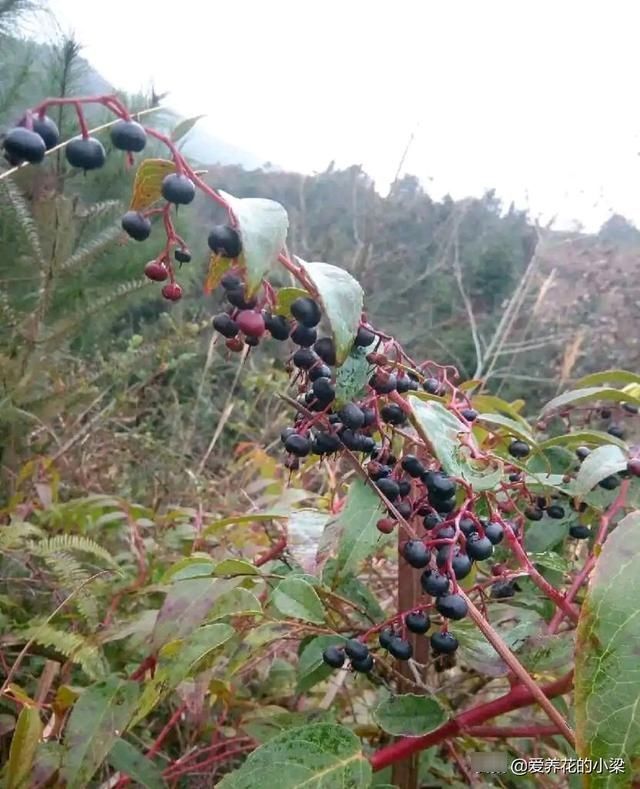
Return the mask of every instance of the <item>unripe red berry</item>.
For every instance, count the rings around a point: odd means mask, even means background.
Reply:
[[[235,352],[239,352],[243,350],[244,346],[244,340],[240,337],[233,337],[235,338],[228,339],[225,344],[227,348],[231,351]]]
[[[179,301],[182,297],[183,292],[181,287],[178,283],[174,282],[170,282],[162,288],[162,293],[163,297],[167,299],[174,302]]]
[[[380,532],[384,534],[388,534],[392,533],[397,523],[391,518],[382,518],[376,524],[377,528]]]
[[[149,262],[145,265],[144,272],[145,276],[153,281],[165,281],[168,277],[168,270],[164,265],[155,260]]]
[[[248,337],[261,337],[264,333],[266,329],[264,318],[261,313],[251,310],[241,310],[235,318],[235,320],[241,331]]]

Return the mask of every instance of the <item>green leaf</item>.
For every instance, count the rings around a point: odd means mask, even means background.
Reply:
[[[330,636],[318,636],[311,639],[301,652],[298,663],[298,678],[297,693],[305,693],[313,686],[329,677],[332,673],[332,669],[323,662],[322,653],[327,647],[344,643],[346,639],[340,635]]]
[[[63,759],[62,773],[66,781],[67,789],[83,789],[90,784],[91,779],[102,763],[121,733],[125,730],[133,714],[139,695],[139,683],[114,676],[108,676],[105,680],[88,687],[82,694],[72,709],[65,731],[64,744],[66,749]]]
[[[520,439],[532,445],[536,443],[529,429],[520,422],[505,416],[495,414],[482,413],[477,417],[476,422],[487,425],[491,428],[496,427],[502,427],[506,429],[509,435]]]
[[[575,521],[576,517],[575,513],[571,512],[568,516],[562,519],[547,519],[537,522],[533,522],[529,524],[525,532],[525,547],[527,552],[542,553],[551,549],[562,543],[567,536],[569,527]]]
[[[386,732],[396,736],[415,737],[423,735],[438,728],[447,718],[445,711],[435,699],[411,694],[396,696],[391,696],[380,703],[373,713],[374,721]]]
[[[412,409],[416,426],[426,437],[446,472],[452,476],[463,477],[476,491],[491,490],[501,481],[503,472],[501,464],[497,461],[483,468],[474,465],[470,458],[463,457],[458,434],[466,432],[472,442],[473,437],[462,423],[446,408],[439,402],[425,400],[410,394],[407,399]]]
[[[160,767],[150,759],[146,757],[127,741],[120,738],[113,744],[107,760],[113,769],[125,775],[146,789],[161,789],[166,786]]]
[[[612,444],[618,446],[622,449],[626,449],[627,445],[624,441],[604,432],[596,431],[588,431],[584,430],[566,434],[547,439],[539,444],[539,449],[544,449],[555,446],[577,447],[584,445],[594,445],[598,446]]]
[[[173,565],[165,572],[160,581],[161,585],[174,581],[186,580],[199,577],[210,577],[213,573],[215,566],[214,560],[207,556],[190,556],[180,560]]]
[[[303,786],[315,789],[335,789],[340,786],[352,789],[364,789],[370,786],[372,768],[362,752],[359,739],[348,729],[338,725],[320,723],[285,731],[250,754],[241,768],[229,774],[217,785],[218,789],[255,789],[274,785],[282,789],[296,789]]]
[[[241,587],[229,591],[217,600],[214,604],[207,619],[213,621],[231,615],[235,616],[239,615],[256,614],[262,613],[262,606],[254,594],[250,591]]]
[[[519,653],[519,659],[524,666],[531,671],[538,673],[544,673],[559,670],[570,667],[573,661],[575,646],[574,633],[568,631],[551,635],[543,633],[537,634],[528,638]]]
[[[540,415],[542,416],[558,409],[592,400],[606,400],[632,403],[636,405],[640,405],[640,400],[620,390],[608,387],[588,387],[566,392],[548,402],[543,408]]]
[[[367,361],[366,356],[373,351],[377,344],[377,339],[370,345],[364,348],[358,347],[353,347],[343,364],[337,369],[335,390],[336,394],[335,402],[338,407],[359,398],[364,393],[375,367]]]
[[[11,742],[6,777],[6,783],[7,789],[24,789],[28,784],[28,780],[32,774],[32,768],[41,735],[43,730],[43,726],[37,708],[25,706],[21,710]]]
[[[549,551],[548,552],[536,553],[530,553],[529,558],[533,564],[536,564],[551,570],[565,574],[570,570],[570,564],[562,555]]]
[[[171,139],[174,143],[178,141],[189,133],[198,121],[206,115],[199,115],[181,121],[173,130],[171,134]]]
[[[288,551],[294,560],[307,572],[313,573],[316,569],[316,559],[317,547],[326,525],[331,516],[329,512],[310,509],[300,509],[291,511],[287,525],[288,542],[287,543]]]
[[[347,576],[335,589],[336,593],[360,606],[365,611],[366,611],[374,622],[384,621],[385,615],[378,601],[368,585],[355,576]],[[354,610],[353,615],[358,615]]]
[[[262,198],[237,198],[218,189],[219,194],[227,201],[237,220],[242,241],[242,256],[247,274],[247,289],[249,298],[256,293],[265,275],[276,261],[285,244],[289,225],[288,215],[284,207],[278,202]]]
[[[625,469],[627,465],[627,457],[619,447],[612,445],[598,447],[591,452],[582,463],[574,481],[570,487],[573,494],[577,496],[581,496],[589,492],[603,479]]]
[[[296,257],[296,261],[304,270],[316,288],[326,316],[331,326],[336,350],[337,366],[343,365],[352,347],[360,322],[363,308],[364,296],[362,288],[356,279],[344,269],[322,262],[308,262]]]
[[[519,414],[514,405],[507,402],[496,396],[488,395],[476,395],[471,398],[472,405],[477,411],[486,413],[499,414],[509,417],[515,421],[520,423],[525,430],[532,432],[526,420]]]
[[[231,639],[236,632],[230,625],[223,623],[203,625],[183,640],[177,640],[166,646],[161,654],[155,674],[145,685],[136,710],[135,716],[131,722],[131,728],[138,723],[164,698],[185,679],[196,674],[203,669],[203,664],[215,653],[217,649]]]
[[[640,375],[632,373],[627,371],[614,369],[603,371],[588,375],[577,381],[577,385],[581,388],[607,383],[626,384],[640,384]]]
[[[242,559],[226,558],[215,565],[214,575],[219,577],[222,576],[248,575],[252,576],[260,573],[259,569],[249,562]]]
[[[282,580],[271,594],[271,602],[278,611],[285,616],[304,620],[318,624],[322,624],[325,620],[325,611],[318,595],[310,584],[300,578],[292,577]]]
[[[344,507],[335,519],[327,524],[327,529],[333,528],[333,523],[340,531],[333,584],[337,584],[346,577],[357,573],[363,561],[374,553],[375,549],[382,543],[380,534],[376,528],[376,522],[385,514],[380,500],[370,487],[358,479],[351,484]]]
[[[261,744],[267,742],[287,730],[312,723],[325,722],[330,722],[330,713],[321,711],[299,712],[290,712],[281,707],[267,707],[259,708],[244,716],[241,723],[241,727],[248,735]]]
[[[152,637],[152,649],[156,650],[168,641],[185,637],[189,634],[205,620],[217,599],[241,583],[242,578],[223,579],[196,578],[175,582],[167,594],[157,618]]]
[[[624,518],[608,536],[591,577],[586,597],[582,606],[578,625],[575,658],[575,696],[577,753],[582,758],[622,758],[625,763],[625,774],[616,776],[611,773],[590,775],[590,786],[594,789],[601,787],[631,786],[630,766],[636,763],[640,747],[640,663],[638,656],[640,641],[640,618],[638,604],[640,597],[640,574],[637,569],[640,552],[640,512],[635,511]]]

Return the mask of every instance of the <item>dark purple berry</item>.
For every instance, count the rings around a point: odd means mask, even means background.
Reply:
[[[234,259],[238,257],[242,250],[242,242],[239,234],[235,229],[228,225],[217,225],[212,228],[208,235],[208,245],[211,251],[225,258]]]
[[[421,576],[421,585],[424,592],[432,596],[437,597],[444,595],[448,592],[450,582],[448,576],[437,571],[429,569],[430,570],[425,570]]]
[[[461,620],[467,615],[468,609],[467,603],[463,597],[457,594],[451,594],[438,597],[435,604],[438,611],[444,618],[455,620]]]
[[[330,646],[324,650],[322,655],[324,663],[332,668],[339,668],[343,666],[345,661],[345,654],[343,650],[335,646]]]
[[[178,205],[186,205],[191,203],[195,197],[196,189],[194,184],[191,179],[184,175],[176,173],[168,174],[163,180],[161,189],[162,195],[166,201]]]
[[[121,222],[122,229],[134,240],[139,241],[144,241],[149,237],[152,227],[150,220],[141,213],[134,211],[128,211],[123,216]]]
[[[314,345],[314,350],[321,359],[328,365],[332,366],[336,364],[336,352],[334,343],[332,337],[320,337]]]
[[[309,297],[302,297],[295,300],[291,305],[290,309],[291,313],[298,322],[309,328],[313,328],[318,325],[321,319],[321,311],[318,303]]]
[[[404,544],[402,551],[403,556],[409,565],[417,569],[421,569],[427,566],[430,560],[430,551],[421,540],[410,540]]]
[[[405,616],[405,624],[409,631],[418,634],[425,634],[429,629],[431,624],[429,616],[421,612],[411,612]]]
[[[132,120],[120,120],[111,127],[110,134],[111,141],[114,147],[119,150],[136,153],[140,152],[145,148],[147,140],[147,136],[143,126]]]
[[[349,639],[346,643],[344,648],[346,653],[351,660],[364,661],[370,653],[367,645],[355,639]]]
[[[212,322],[214,329],[227,338],[235,337],[239,331],[239,327],[235,321],[230,316],[225,313],[220,314],[215,316]]]
[[[298,457],[305,457],[311,452],[311,442],[305,437],[297,433],[289,436],[285,443],[285,447],[286,451]]]
[[[299,346],[308,348],[315,343],[317,335],[316,329],[307,327],[302,324],[298,324],[292,332],[290,336],[293,342]]]
[[[88,171],[98,169],[102,167],[106,160],[106,153],[104,147],[97,139],[91,137],[85,138],[79,137],[73,139],[66,144],[65,151],[66,159],[71,166]]]
[[[453,654],[458,648],[459,644],[455,636],[449,632],[439,632],[431,634],[430,643],[433,650],[436,654]]]

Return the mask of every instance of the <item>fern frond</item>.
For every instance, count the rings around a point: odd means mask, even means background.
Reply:
[[[32,252],[37,261],[40,268],[44,267],[44,259],[38,229],[27,202],[16,185],[9,179],[3,179],[0,183],[1,191],[13,210],[18,225],[31,247]]]
[[[11,306],[9,298],[4,291],[0,290],[0,325],[2,325],[6,328],[13,328],[20,322],[15,312]]]
[[[115,302],[119,302],[134,293],[151,284],[149,280],[140,278],[120,285],[109,294],[101,299],[93,301],[90,307],[71,318],[61,321],[55,325],[45,338],[46,343],[58,342],[66,336],[71,334],[85,323],[94,319],[97,314],[101,314],[104,310]]]
[[[103,218],[113,213],[120,212],[122,211],[122,203],[118,200],[104,200],[83,208],[77,215],[80,218],[84,220],[93,220],[99,218]]]
[[[98,619],[98,614],[96,600],[92,591],[86,583],[91,576],[70,554],[60,553],[45,555],[44,561],[56,578],[61,587],[68,593],[74,589],[78,589],[74,599],[79,612],[90,626],[96,626]]]
[[[91,240],[87,242],[78,249],[58,267],[61,272],[69,272],[86,265],[94,259],[104,253],[115,241],[121,234],[121,230],[118,226],[105,229]]]
[[[103,678],[107,672],[107,667],[103,656],[97,647],[86,638],[76,633],[60,630],[43,621],[17,633],[25,642],[32,641],[45,648],[53,649],[74,663],[80,666],[90,679],[95,680]]]
[[[17,522],[4,526],[0,526],[0,551],[13,549],[20,546],[25,541],[29,538],[42,535],[43,533],[41,529],[34,525],[26,522]]]
[[[86,553],[104,561],[106,563],[113,567],[117,567],[116,563],[110,553],[104,548],[92,539],[83,536],[71,534],[62,534],[32,543],[29,547],[30,551],[35,555],[45,558],[51,554],[56,554],[67,551]]]

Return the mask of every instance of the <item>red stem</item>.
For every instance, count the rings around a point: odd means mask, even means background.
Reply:
[[[507,726],[501,726],[481,725],[469,727],[463,731],[464,735],[480,738],[498,738],[502,739],[511,738],[535,738],[553,736],[560,734],[558,728],[552,725],[533,725]]]
[[[416,752],[423,750],[439,743],[446,739],[463,734],[471,727],[483,723],[487,720],[531,704],[535,700],[530,690],[522,685],[516,685],[507,694],[495,700],[475,707],[457,716],[429,734],[416,738],[403,738],[394,743],[379,750],[371,756],[370,762],[374,771],[378,771]],[[573,672],[543,687],[542,690],[549,699],[565,694],[572,686]]]
[[[255,559],[254,566],[261,567],[269,561],[277,557],[287,546],[287,540],[284,536],[279,538],[277,542],[267,551]]]

